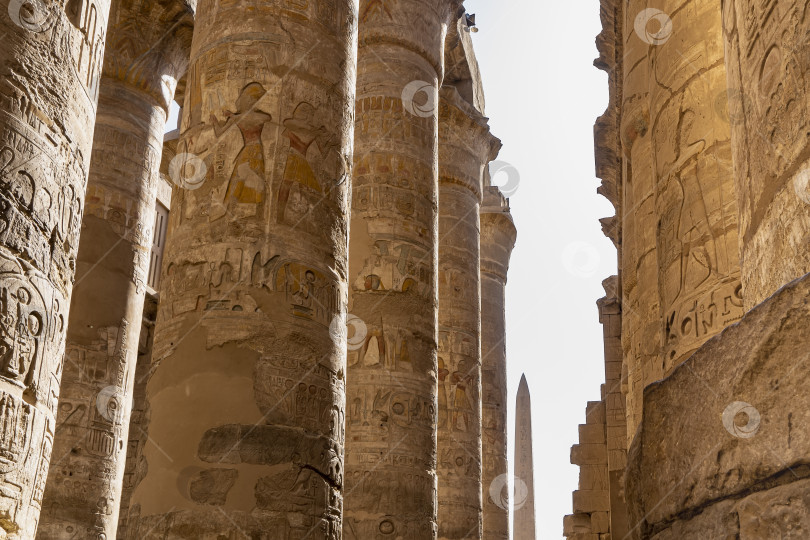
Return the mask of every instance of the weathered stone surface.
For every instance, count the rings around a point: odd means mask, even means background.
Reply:
[[[734,511],[735,501],[722,501],[717,504],[707,508],[698,515],[680,520],[673,523],[650,538],[654,540],[680,540],[695,539],[740,540],[738,519]],[[749,538],[748,540],[771,538],[781,538],[769,536]],[[632,531],[634,539],[640,532],[638,528]]]
[[[510,213],[508,200],[503,196],[498,187],[486,186],[480,216],[481,286],[482,416],[482,445],[483,467],[482,474],[484,539],[508,540],[510,527],[509,514],[510,487],[508,465],[507,434],[507,396],[505,289],[510,256],[516,241],[516,230]]]
[[[147,293],[145,300],[135,372],[135,382],[133,386],[133,396],[126,454],[126,461],[122,489],[117,537],[123,539],[129,538],[128,529],[130,504],[133,491],[145,476],[147,471],[147,464],[142,452],[149,440],[144,427],[148,425],[149,410],[146,395],[146,387],[151,365],[154,331],[157,313],[157,297]],[[164,206],[170,209],[170,199],[163,199]],[[164,154],[160,172],[163,173]]]
[[[360,4],[357,95],[350,249],[349,306],[355,334],[349,336],[347,405],[346,493],[344,534],[349,540],[394,537],[433,538],[437,535],[436,502],[437,342],[437,318],[438,90],[444,75],[443,51],[447,25],[457,21],[456,0],[400,0],[396,2],[363,0]]]
[[[344,436],[348,202],[355,78],[357,3],[351,0],[324,2],[221,3],[211,0],[198,4],[179,144],[169,175],[180,186],[173,195],[154,348],[154,366],[148,385],[150,443],[142,449],[149,471],[133,493],[127,534],[132,538],[211,538],[238,536],[290,538],[295,537],[340,538],[342,526],[343,450]],[[239,474],[219,512],[186,496],[191,471],[218,469],[222,457]],[[297,444],[276,445],[285,440],[316,440],[323,447],[301,453]],[[231,453],[223,449],[228,442],[236,446]]]
[[[810,279],[810,274],[786,287],[747,314],[740,323],[731,327],[705,345],[667,379],[649,387],[645,393],[645,417],[631,452],[628,470],[628,499],[631,503],[633,525],[640,524],[643,531],[652,530],[682,513],[699,509],[715,501],[769,488],[773,485],[808,475],[808,456],[810,452],[810,438],[802,426],[810,422],[810,405],[806,400],[807,370],[801,368],[809,360],[807,322],[810,317]]]
[[[621,210],[624,224],[621,272],[624,312],[623,344],[627,360],[628,382],[628,437],[632,437],[640,420],[643,388],[666,375],[703,343],[743,314],[737,238],[737,211],[730,165],[730,127],[727,118],[718,113],[717,101],[723,99],[726,84],[720,12],[715,2],[678,0],[663,1],[652,11],[661,12],[663,18],[644,22],[647,1],[633,0],[625,8],[623,104],[622,146],[626,164],[624,180],[628,182]],[[663,20],[672,26],[664,27],[666,39],[649,34]]]
[[[515,481],[513,501],[513,535],[515,540],[535,540],[536,531],[535,514],[533,448],[531,413],[531,400],[527,382],[524,374],[521,379],[518,389],[516,401],[515,438]],[[575,499],[574,512],[578,513],[577,502],[577,492],[574,493]]]
[[[729,107],[728,114],[732,124],[732,142],[737,201],[740,213],[741,253],[745,304],[748,309],[758,304],[788,282],[810,272],[810,170],[807,154],[810,144],[810,110],[807,97],[810,72],[810,44],[807,39],[810,28],[810,7],[806,2],[785,0],[758,2],[754,0],[724,1],[723,21],[726,39]]]
[[[182,2],[121,1],[113,3],[102,79],[80,245],[77,258],[76,279],[67,334],[65,361],[51,468],[45,494],[39,532],[43,538],[72,538],[77,530],[90,536],[102,534],[111,539],[116,534],[125,461],[136,359],[154,223],[154,210],[164,127],[176,80],[185,71],[191,38],[192,8]]]
[[[500,149],[500,141],[490,134],[486,117],[460,94],[468,84],[467,79],[451,80],[447,77],[440,91],[439,116],[439,289],[438,418],[437,431],[438,465],[438,539],[482,538],[482,524],[481,322],[479,213],[486,167]],[[448,34],[446,55],[451,57],[453,49],[462,45],[458,34],[469,34],[469,29],[461,19],[457,30]],[[457,63],[454,68],[457,78],[462,70]]]
[[[79,2],[27,2],[4,0],[0,3],[0,35],[3,43],[0,58],[0,316],[0,504],[0,537],[30,540],[37,528],[53,443],[66,330],[82,217],[110,3],[106,0]]]
[[[735,509],[738,515],[740,540],[752,540],[765,538],[798,539],[810,537],[810,481],[802,480],[751,495],[738,503]],[[731,537],[735,523],[731,522],[728,537]]]
[[[616,207],[616,216],[601,221],[619,251],[619,273],[614,283],[606,282],[607,297],[598,303],[605,336],[605,384],[602,403],[589,407],[588,418],[604,406],[609,530],[605,533],[603,515],[588,506],[605,502],[598,489],[602,476],[599,429],[582,428],[580,445],[571,450],[573,461],[582,463],[579,492],[574,496],[578,515],[591,514],[591,525],[568,518],[565,533],[569,538],[608,534],[613,538],[749,538],[798,538],[808,535],[804,478],[810,475],[810,444],[803,429],[810,407],[804,398],[807,382],[800,367],[806,359],[810,252],[810,174],[808,166],[807,34],[810,27],[810,3],[778,0],[665,0],[660,2],[601,0],[603,30],[597,40],[600,55],[595,64],[609,75],[610,102],[595,128],[597,175],[604,181],[599,191]]]
[[[221,506],[226,503],[227,495],[237,480],[238,472],[236,469],[209,469],[199,471],[189,482],[189,495],[192,500],[197,503],[217,506]]]

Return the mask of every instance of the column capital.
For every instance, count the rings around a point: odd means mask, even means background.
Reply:
[[[170,103],[174,96],[178,79],[184,75],[188,66],[196,4],[194,0],[122,0],[112,5],[103,73],[104,77],[120,82],[151,95],[159,105],[168,111]]]
[[[502,142],[490,132],[487,118],[461,96],[456,87],[445,85],[440,89],[439,120],[439,146],[440,156],[439,165],[440,169],[439,182],[461,185],[471,190],[480,201],[482,197],[484,172],[484,167],[497,156],[502,146]]]
[[[496,186],[489,186],[485,188],[480,218],[481,230],[481,272],[491,274],[505,281],[511,254],[516,242],[517,232],[509,207],[509,201]]]

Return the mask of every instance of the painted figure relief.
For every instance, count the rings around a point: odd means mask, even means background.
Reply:
[[[266,91],[260,83],[253,82],[244,87],[235,103],[235,112],[225,111],[225,121],[220,120],[212,112],[210,121],[217,139],[234,126],[239,130],[243,141],[243,146],[234,159],[232,172],[223,193],[215,195],[214,205],[220,207],[216,210],[212,209],[211,220],[228,213],[234,219],[256,215],[259,206],[265,199],[265,166],[264,149],[261,138],[263,127],[273,119],[271,115],[257,108],[258,101],[265,95]]]

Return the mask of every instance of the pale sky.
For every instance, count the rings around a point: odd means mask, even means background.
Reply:
[[[607,76],[591,65],[597,56],[595,37],[601,30],[598,0],[573,0],[541,3],[534,0],[465,0],[468,13],[475,13],[479,32],[472,35],[481,69],[492,131],[505,144],[498,159],[514,164],[522,177],[518,191],[511,197],[511,209],[519,234],[511,261],[507,290],[507,348],[510,404],[510,447],[514,437],[514,398],[522,372],[527,376],[532,398],[537,540],[562,539],[562,518],[572,511],[571,492],[577,488],[578,468],[569,463],[570,446],[578,440],[577,425],[585,422],[585,402],[599,399],[604,376],[602,332],[595,301],[605,295],[600,281],[616,272],[616,250],[602,232],[598,219],[615,214],[611,204],[595,192],[600,183],[594,172],[593,123],[605,110],[608,98]]]
[[[571,492],[577,488],[578,468],[569,463],[570,446],[578,441],[578,425],[585,422],[585,402],[600,399],[600,386],[604,381],[602,331],[595,302],[604,295],[600,281],[616,272],[616,250],[602,232],[598,219],[615,214],[609,202],[595,192],[600,183],[594,173],[593,123],[607,108],[607,76],[592,65],[597,55],[594,39],[601,29],[598,0],[574,0],[540,3],[535,0],[465,0],[466,11],[476,14],[479,32],[472,35],[481,70],[492,132],[505,143],[498,160],[510,163],[520,172],[520,185],[511,199],[511,209],[519,234],[511,261],[507,291],[507,348],[509,383],[510,467],[513,455],[515,394],[522,373],[526,374],[532,396],[537,540],[562,539],[562,517],[572,511]],[[173,107],[168,129],[175,128],[177,109]],[[495,184],[506,180],[494,177]]]

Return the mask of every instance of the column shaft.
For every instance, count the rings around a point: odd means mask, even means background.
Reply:
[[[349,350],[345,530],[347,539],[364,540],[381,536],[425,539],[436,538],[437,276],[438,89],[443,76],[443,47],[452,1],[406,0],[395,2],[361,1],[356,118],[355,157],[350,248],[350,311],[363,335],[349,336]]]
[[[127,534],[140,539],[239,537],[337,538],[341,536],[345,391],[345,332],[348,202],[354,96],[357,6],[353,0],[321,2],[225,2],[206,0],[198,3],[180,140],[169,173],[180,186],[173,193],[153,354],[154,365],[147,389],[150,443],[142,450],[149,471],[133,493]]]
[[[482,384],[482,456],[483,526],[484,538],[488,540],[509,540],[509,488],[507,434],[507,389],[505,291],[510,256],[516,240],[516,230],[509,212],[508,200],[503,197],[497,187],[486,187],[480,218],[480,253]]]
[[[629,356],[628,437],[632,437],[640,420],[643,388],[669,374],[703,343],[743,316],[737,236],[737,210],[731,169],[730,125],[724,112],[726,83],[720,11],[716,1],[670,0],[661,3],[654,19],[645,1],[632,0],[625,11],[625,27],[636,30],[628,35],[626,46],[622,138],[628,160],[625,165],[624,238],[622,273],[625,314],[624,348]]]
[[[439,539],[482,538],[481,440],[481,342],[480,253],[479,216],[484,168],[500,147],[500,142],[490,135],[486,119],[451,86],[444,86],[440,92],[439,139],[439,271],[438,438],[438,505]]]
[[[0,4],[0,34],[3,44],[0,54],[0,532],[1,537],[31,539],[36,531],[51,456],[70,298],[73,284],[84,199],[109,10],[109,0],[66,3],[2,0]]]
[[[128,1],[113,2],[109,38],[102,78],[80,246],[66,342],[65,362],[51,467],[45,492],[40,532],[48,538],[69,538],[77,532],[86,537],[116,536],[137,353],[154,220],[154,210],[163,134],[176,79],[185,71],[192,30],[192,8],[179,2],[163,5],[148,1]],[[136,32],[133,22],[142,24]]]

